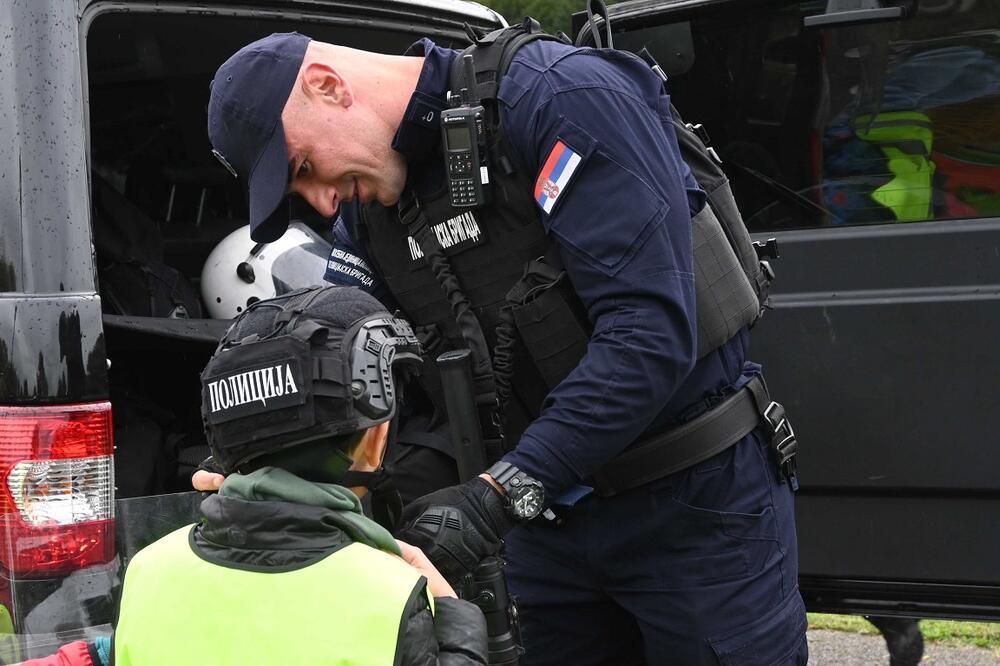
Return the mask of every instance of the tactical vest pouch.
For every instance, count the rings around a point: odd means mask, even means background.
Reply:
[[[692,240],[693,244],[698,325],[697,354],[698,358],[719,347],[732,337],[743,327],[756,321],[760,311],[760,303],[712,206],[707,204],[692,220]]]
[[[513,304],[511,309],[517,329],[523,343],[545,383],[547,390],[553,389],[577,366],[584,355],[590,336],[571,304],[579,300],[571,292],[564,271],[546,286],[540,286],[528,293],[521,303]]]
[[[692,220],[698,325],[698,346],[697,357],[701,358],[724,343],[745,326],[752,325],[760,318],[768,297],[769,279],[763,270],[748,230],[740,214],[728,180],[713,152],[695,132],[693,126],[685,124],[675,108],[671,107],[673,124],[682,156],[700,187],[707,193],[707,204]]]

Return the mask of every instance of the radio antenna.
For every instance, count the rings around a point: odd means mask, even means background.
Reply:
[[[462,57],[467,89],[467,103],[471,106],[477,105],[479,101],[478,88],[475,73],[473,57],[471,54],[467,54]]]

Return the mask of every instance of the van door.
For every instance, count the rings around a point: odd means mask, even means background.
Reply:
[[[672,98],[688,122],[703,123],[723,161],[748,224],[758,238],[777,237],[781,251],[770,310],[754,331],[752,358],[762,362],[773,394],[786,405],[799,438],[801,487],[798,505],[802,592],[811,610],[992,619],[1000,616],[1000,406],[993,386],[1000,373],[1000,80],[1000,0],[945,0],[875,3],[706,0],[702,2],[631,2],[609,8],[616,48],[649,49],[667,71]]]

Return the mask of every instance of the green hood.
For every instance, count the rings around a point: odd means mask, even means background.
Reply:
[[[334,514],[333,522],[355,541],[397,555],[402,555],[398,545],[389,532],[363,514],[360,500],[350,489],[334,484],[326,484],[309,482],[281,468],[264,467],[246,475],[232,473],[227,477],[219,491],[219,495],[247,500],[282,501],[327,508]]]

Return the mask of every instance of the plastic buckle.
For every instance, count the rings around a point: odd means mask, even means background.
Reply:
[[[773,260],[779,258],[778,242],[776,238],[768,238],[765,242],[755,241],[752,244],[760,260],[769,259]]]
[[[532,277],[537,276],[541,278],[542,284],[551,285],[563,277],[564,272],[555,268],[546,262],[544,255],[536,259],[528,261],[525,265],[522,275],[522,280],[529,281]]]
[[[696,124],[686,123],[686,127],[698,137],[706,147],[711,146],[711,139],[707,130],[702,123],[698,123]]]
[[[401,197],[400,201],[397,206],[399,218],[405,227],[409,228],[414,227],[419,220],[420,209],[416,198],[412,196],[407,196]]]
[[[776,276],[775,272],[769,261],[765,260],[761,260],[759,263],[761,270],[768,282],[772,282],[775,280]]]
[[[783,477],[793,481],[796,475],[795,457],[798,449],[796,436],[790,423],[786,417],[784,407],[779,403],[772,401],[764,411],[763,416],[768,425],[772,435],[771,445],[775,452],[779,471]]]

